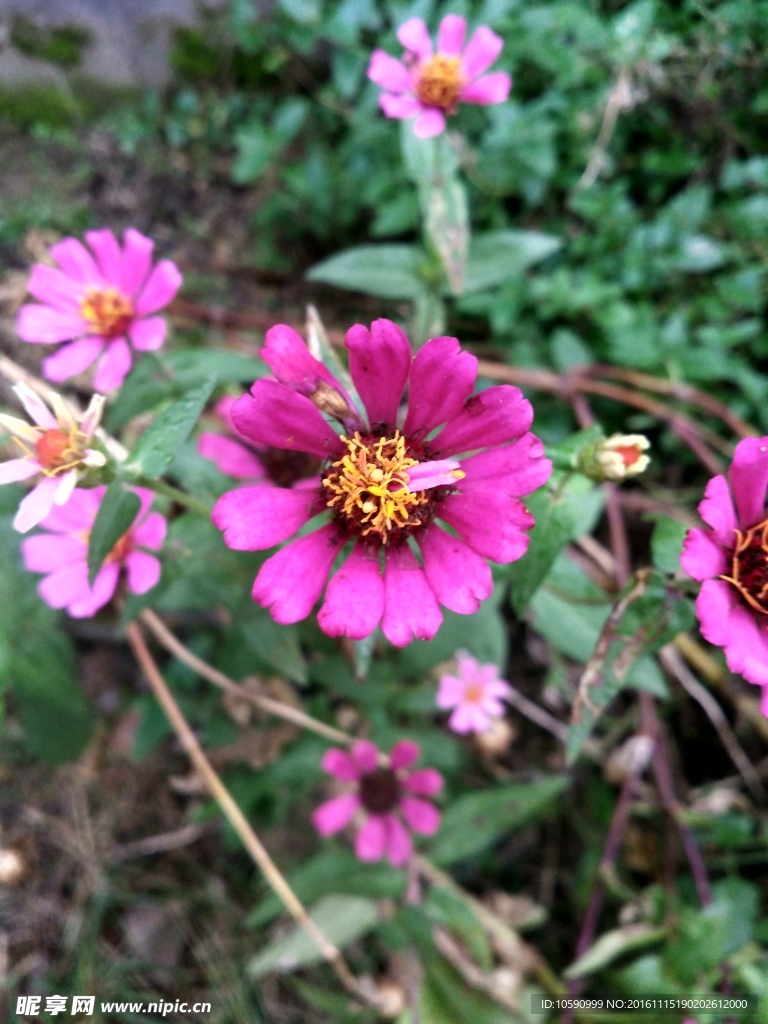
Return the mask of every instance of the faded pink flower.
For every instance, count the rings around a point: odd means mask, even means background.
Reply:
[[[41,303],[25,304],[18,313],[17,330],[22,339],[30,343],[51,344],[70,342],[43,361],[43,372],[49,380],[60,382],[81,373],[100,356],[94,380],[94,389],[105,393],[121,385],[131,366],[131,346],[138,351],[151,351],[162,347],[167,329],[164,318],[152,315],[172,301],[183,280],[174,262],[165,259],[152,267],[153,241],[133,229],[125,230],[122,248],[111,230],[103,229],[84,234],[91,252],[76,238],[65,238],[51,248],[51,255],[61,269],[42,264],[34,265],[28,286],[29,293]]]
[[[510,692],[509,684],[500,678],[497,667],[492,664],[481,664],[464,650],[456,653],[457,675],[445,674],[440,678],[436,704],[442,709],[453,709],[449,721],[450,728],[457,733],[484,732],[490,727],[492,720],[502,717],[505,709],[502,701]]]
[[[372,53],[367,73],[368,78],[385,90],[379,97],[379,104],[387,117],[399,119],[415,118],[414,133],[419,139],[440,135],[446,128],[445,117],[454,113],[458,103],[489,105],[505,102],[511,89],[511,77],[505,72],[484,73],[498,58],[503,47],[503,40],[486,26],[478,27],[465,47],[467,23],[465,18],[449,13],[442,19],[438,33],[436,53],[424,21],[415,17],[408,20],[397,30],[397,38],[406,50],[404,60],[400,61],[379,48]]]
[[[332,835],[344,828],[357,816],[361,821],[356,831],[355,852],[360,861],[376,861],[385,856],[395,868],[401,866],[410,859],[414,848],[408,830],[431,837],[438,831],[441,814],[434,805],[421,798],[433,796],[443,788],[443,778],[437,770],[429,768],[411,772],[406,770],[420,758],[420,746],[413,741],[402,740],[395,744],[389,756],[387,767],[381,765],[382,757],[376,746],[368,740],[360,740],[354,744],[350,752],[340,749],[327,750],[321,762],[324,771],[342,781],[355,784],[351,790],[320,805],[312,814],[313,825],[322,836]]]
[[[290,538],[318,513],[325,513],[326,524],[292,542],[264,563],[254,583],[253,596],[280,623],[294,623],[306,617],[322,594],[333,563],[351,541],[353,548],[328,585],[317,620],[326,634],[362,639],[380,624],[387,639],[397,646],[434,636],[442,621],[439,604],[461,614],[472,614],[493,591],[488,559],[507,564],[523,556],[533,518],[519,499],[544,483],[552,472],[540,440],[528,431],[534,415],[530,404],[515,386],[493,386],[473,396],[478,361],[449,336],[432,339],[413,357],[407,337],[394,323],[381,319],[369,329],[357,324],[346,335],[351,377],[369,416],[366,424],[342,386],[323,365],[311,356],[298,333],[283,324],[269,330],[262,354],[278,380],[261,379],[231,407],[238,431],[252,442],[310,454],[326,461],[321,483],[315,490],[254,486],[228,492],[216,503],[211,517],[231,549],[263,550]],[[400,426],[399,406],[406,383],[409,387],[409,407]],[[341,424],[342,434],[331,427],[321,410]],[[418,543],[420,564],[409,542]],[[457,533],[448,533],[438,519]]]
[[[0,414],[0,425],[10,432],[24,455],[0,464],[0,485],[41,476],[37,484],[21,502],[13,524],[17,531],[24,533],[43,520],[54,505],[64,505],[69,499],[79,479],[87,469],[104,466],[106,458],[99,450],[88,447],[101,418],[104,402],[103,395],[94,395],[85,413],[79,418],[59,395],[49,391],[48,405],[27,384],[21,383],[13,388],[34,425],[10,415]]]
[[[160,577],[161,568],[158,559],[143,549],[160,550],[164,541],[167,526],[166,519],[159,513],[149,511],[154,496],[151,491],[141,488],[134,489],[141,500],[141,507],[133,524],[112,549],[91,587],[88,582],[87,555],[90,532],[107,487],[101,486],[91,489],[76,489],[64,507],[55,507],[40,525],[49,532],[37,534],[24,540],[21,546],[23,560],[26,570],[47,574],[38,587],[38,592],[45,602],[54,608],[65,608],[71,617],[88,618],[111,599],[116,589],[121,571],[126,570],[128,591],[142,595],[156,585]]]
[[[698,512],[710,529],[692,529],[687,532],[680,561],[683,569],[696,580],[704,581],[695,604],[702,634],[711,643],[724,648],[728,667],[762,689],[761,710],[768,717],[768,515],[766,509],[766,490],[768,486],[768,437],[743,439],[737,446],[727,477],[719,475],[709,481]]]

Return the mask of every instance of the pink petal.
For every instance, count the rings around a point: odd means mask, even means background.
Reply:
[[[360,773],[367,774],[374,772],[377,768],[379,763],[379,752],[377,747],[369,740],[364,739],[355,742],[352,748],[351,755],[359,769]]]
[[[57,609],[65,607],[74,601],[90,596],[90,590],[87,583],[87,569],[85,560],[65,565],[44,578],[38,586],[38,592],[45,602],[50,606]]]
[[[127,555],[125,562],[128,577],[127,584],[130,591],[137,594],[143,594],[150,590],[159,582],[161,574],[161,564],[157,558],[145,552],[134,550]]]
[[[209,433],[202,433],[198,439],[198,454],[214,462],[220,472],[233,477],[243,479],[264,479],[266,475],[264,468],[256,454],[239,441],[219,434]]]
[[[402,796],[399,803],[399,809],[407,823],[414,832],[424,835],[433,835],[437,832],[440,822],[440,813],[435,806],[428,802],[411,796]]]
[[[355,760],[347,751],[337,748],[333,748],[325,752],[321,761],[321,765],[324,771],[342,781],[357,781],[361,775],[361,771]]]
[[[378,319],[372,323],[370,333],[363,325],[355,325],[346,333],[346,346],[349,351],[350,372],[356,389],[365,406],[371,426],[379,424],[394,425],[403,391],[408,378],[412,357],[410,344],[404,332],[388,319]]]
[[[0,464],[0,485],[16,482],[27,479],[35,475],[41,470],[38,461],[31,461],[28,457],[8,460]]]
[[[425,436],[437,426],[453,419],[464,406],[474,387],[477,371],[477,358],[462,350],[457,339],[449,337],[440,337],[428,341],[415,356],[411,369],[408,411],[403,429],[406,436],[421,433]]]
[[[227,546],[235,550],[262,550],[286,540],[294,534],[312,517],[312,498],[305,492],[263,485],[240,488],[226,493],[215,503],[211,518],[215,526],[224,532],[224,539]]]
[[[156,550],[162,548],[166,536],[168,524],[166,518],[158,512],[152,512],[133,529],[133,541],[136,546]],[[141,511],[137,518],[142,519]]]
[[[409,792],[421,796],[430,796],[434,795],[442,790],[444,782],[442,775],[435,768],[424,768],[413,773],[403,780],[402,786]]]
[[[327,837],[340,831],[348,825],[360,805],[359,797],[355,794],[343,794],[322,804],[311,814],[311,819],[316,829],[321,836]]]
[[[519,500],[500,492],[488,491],[480,491],[467,495],[461,493],[450,496],[441,503],[439,511],[440,518],[454,528],[476,553],[504,565],[518,559],[528,550],[529,538],[523,531],[530,529],[534,524],[534,519]]]
[[[455,487],[459,479],[463,478],[464,474],[458,461],[445,459],[421,463],[406,470],[408,489],[413,492],[444,486]]]
[[[282,624],[297,622],[309,615],[321,594],[334,559],[339,551],[336,526],[330,524],[317,531],[294,541],[266,561],[257,575],[252,592],[253,599],[262,606],[268,608],[274,620]]]
[[[505,72],[495,72],[484,76],[464,86],[459,93],[459,102],[472,103],[480,105],[491,105],[505,102],[508,98],[512,85],[511,76]]]
[[[109,228],[85,232],[85,237],[88,244],[96,256],[97,261],[103,280],[110,285],[119,289],[122,287],[122,252],[113,232]]]
[[[64,346],[52,355],[43,360],[42,367],[44,375],[50,380],[59,383],[82,372],[92,364],[104,347],[104,342],[101,337],[89,336]]]
[[[442,623],[442,616],[435,596],[414,556],[408,547],[402,546],[392,551],[387,551],[385,575],[385,592],[384,609],[381,626],[386,638],[397,647],[406,646],[413,639],[432,639]]]
[[[432,451],[447,455],[498,445],[519,437],[527,432],[533,420],[533,411],[530,403],[515,386],[498,384],[470,397],[461,410],[433,440]]]
[[[26,386],[18,386],[14,390],[30,419],[37,425],[47,429],[58,429],[59,425],[57,420],[41,397]]]
[[[496,486],[515,496],[527,495],[546,483],[552,473],[552,464],[545,456],[544,444],[534,434],[526,433],[512,444],[487,450],[462,460],[461,467],[466,476],[461,482],[461,490],[466,492],[478,487],[485,489]]]
[[[46,306],[35,304],[27,304],[20,308],[16,324],[16,331],[23,340],[31,343],[52,344],[70,340],[81,336],[90,330],[90,325],[76,312],[66,312]]]
[[[379,97],[379,105],[386,116],[395,119],[410,119],[420,113],[424,108],[422,103],[416,97],[404,95],[400,96],[389,93],[381,93]]]
[[[92,588],[85,588],[80,595],[67,604],[67,613],[74,618],[87,618],[92,616],[102,607],[110,601],[117,586],[120,568],[118,564],[108,562],[102,568],[96,578]]]
[[[478,610],[482,601],[489,597],[493,590],[492,574],[486,561],[459,538],[446,533],[433,522],[418,540],[422,553],[426,578],[439,603],[453,611],[462,614],[472,614]]]
[[[460,56],[464,45],[467,26],[466,18],[453,14],[449,14],[443,17],[439,27],[437,42],[437,49],[440,54],[451,57]]]
[[[280,324],[268,329],[264,346],[261,351],[261,357],[268,365],[279,382],[308,397],[316,391],[321,381],[340,394],[352,410],[352,401],[342,385],[324,365],[312,356],[300,335],[288,325]]]
[[[385,89],[397,93],[402,93],[410,91],[412,87],[412,74],[403,63],[381,49],[377,49],[372,52],[367,71],[367,77],[376,84]]]
[[[758,524],[765,519],[766,488],[768,487],[768,437],[744,439],[737,444],[729,472],[729,480],[735,501],[741,528],[749,528]]]
[[[310,400],[276,381],[262,379],[255,382],[249,395],[244,395],[235,402],[232,408],[232,418],[237,431],[254,443],[290,450],[297,450],[313,454],[325,459],[340,449],[339,437],[330,427]]]
[[[401,821],[394,814],[386,815],[386,828],[387,832],[386,849],[387,860],[395,867],[401,867],[409,861],[413,852],[413,845],[410,836]]]
[[[122,278],[122,287],[125,294],[134,301],[148,277],[151,267],[154,242],[131,227],[124,232],[123,239]]]
[[[390,752],[389,759],[391,768],[396,771],[407,768],[419,759],[421,753],[421,749],[418,743],[410,740],[400,740],[395,745]]]
[[[418,138],[423,139],[434,137],[439,135],[446,129],[446,122],[445,117],[442,111],[435,108],[428,108],[421,113],[415,120],[413,128],[414,135]]]
[[[377,626],[382,616],[384,601],[384,583],[379,566],[378,552],[369,550],[363,545],[358,543],[350,555],[329,582],[323,604],[318,615],[318,623],[327,636],[346,636],[356,640],[369,636]]]
[[[140,487],[133,487],[134,492],[140,499],[140,508],[135,519],[139,520],[143,520],[149,511],[155,499],[155,494],[151,489]]]
[[[729,486],[724,476],[716,476],[709,481],[704,492],[705,496],[698,508],[700,516],[713,530],[714,538],[718,543],[727,548],[732,548],[735,538],[735,531],[738,525]]]
[[[103,278],[92,256],[79,240],[69,237],[51,247],[50,252],[52,257],[66,274],[82,284],[87,286],[94,285],[103,285]]]
[[[106,491],[106,486],[102,485],[96,488],[75,490],[65,506],[54,506],[43,524],[45,529],[60,533],[87,533],[91,529],[100,505]]]
[[[707,580],[702,586],[696,601],[696,609],[702,635],[709,643],[720,646],[728,645],[730,634],[730,619],[738,600],[736,589],[731,584],[720,580]]]
[[[20,504],[13,522],[14,529],[20,533],[24,533],[44,520],[52,510],[59,483],[58,477],[46,477],[38,483],[34,489],[27,494]]]
[[[135,304],[135,312],[138,317],[143,317],[155,312],[169,304],[175,297],[182,283],[182,276],[175,264],[169,260],[162,260],[154,267]]]
[[[164,317],[150,317],[143,319],[135,319],[128,328],[128,334],[134,348],[139,351],[154,351],[162,347],[167,334],[167,325]]]
[[[397,31],[397,39],[406,50],[417,55],[420,61],[428,59],[433,53],[432,42],[426,24],[422,19],[415,17],[405,22]]]
[[[106,350],[100,358],[94,378],[93,386],[96,391],[105,394],[121,386],[131,367],[132,359],[130,348],[125,338],[114,338],[108,344]]]
[[[28,293],[46,305],[68,313],[76,312],[79,308],[79,297],[83,290],[81,286],[60,270],[54,268],[44,264],[34,264],[27,287]]]
[[[462,67],[465,77],[469,80],[473,80],[484,72],[497,60],[503,49],[503,40],[486,26],[480,26],[474,32],[464,52],[462,60]]]
[[[69,565],[86,560],[87,545],[80,537],[55,535],[41,533],[23,540],[21,546],[24,568],[31,572],[50,573]]]
[[[466,684],[464,680],[452,675],[444,675],[440,678],[438,691],[436,697],[436,703],[438,707],[445,710],[454,707],[464,699]]]
[[[485,732],[490,724],[490,720],[480,707],[473,703],[467,702],[459,705],[449,718],[449,726],[455,733],[464,734],[472,732]]]
[[[711,531],[700,529],[690,529],[686,535],[680,559],[680,565],[686,573],[696,580],[701,581],[722,575],[728,570],[728,559],[725,550],[714,541]]]
[[[768,685],[768,635],[763,624],[756,621],[754,613],[740,605],[733,608],[728,623],[728,638],[725,649],[727,663],[731,671],[740,673],[748,682],[762,686]]]
[[[377,861],[383,857],[387,841],[387,832],[385,818],[379,815],[371,815],[358,831],[355,840],[355,853],[359,860],[366,862]]]

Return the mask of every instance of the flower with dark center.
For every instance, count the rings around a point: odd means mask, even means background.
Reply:
[[[238,432],[253,444],[273,446],[323,459],[326,465],[316,488],[249,486],[225,494],[217,501],[212,517],[231,549],[261,550],[288,539],[317,514],[325,515],[325,525],[295,540],[264,563],[253,586],[253,599],[270,609],[276,621],[289,624],[307,616],[323,591],[334,560],[352,549],[328,584],[318,622],[327,635],[362,639],[380,624],[389,642],[402,647],[414,638],[431,639],[442,621],[439,604],[464,615],[475,612],[493,589],[488,559],[507,564],[524,554],[533,520],[519,498],[547,481],[552,469],[539,440],[529,432],[533,409],[518,389],[504,384],[473,394],[478,362],[451,337],[433,338],[413,357],[406,335],[389,320],[377,320],[370,330],[356,325],[347,334],[351,378],[367,414],[367,423],[345,388],[309,352],[296,331],[282,324],[269,330],[262,355],[277,379],[256,381],[249,394],[233,403],[231,415]],[[400,401],[407,384],[409,396],[407,413],[400,417]],[[339,421],[336,430],[322,413]]]

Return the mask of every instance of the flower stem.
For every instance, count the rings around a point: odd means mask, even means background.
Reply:
[[[161,480],[148,480],[141,478],[136,482],[140,486],[145,487],[189,509],[210,519],[212,506]]]

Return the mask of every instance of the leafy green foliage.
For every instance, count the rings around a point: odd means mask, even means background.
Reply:
[[[214,387],[215,380],[208,380],[194,387],[160,414],[140,437],[126,463],[126,470],[149,479],[156,479],[168,470],[179,448],[188,437],[201,414]]]
[[[123,536],[136,518],[140,507],[140,500],[136,492],[125,489],[121,482],[115,481],[107,489],[98,510],[90,535],[88,545],[88,566],[89,582],[91,586],[105,560],[116,544]]]

